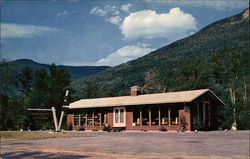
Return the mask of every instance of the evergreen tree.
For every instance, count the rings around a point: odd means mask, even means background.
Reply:
[[[27,128],[28,112],[26,105],[24,102],[23,98],[18,97],[14,96],[12,98],[11,96],[8,102],[8,106],[7,117],[8,115],[7,122],[7,128],[11,130],[16,130],[25,129]]]
[[[57,68],[54,63],[49,68],[50,73],[49,74],[48,81],[49,99],[49,103],[50,107],[54,106],[56,109],[60,110],[62,105],[63,105],[63,101],[66,90],[70,83],[70,76],[69,72],[62,67],[61,68]]]
[[[32,82],[33,77],[32,70],[30,67],[26,66],[23,70],[20,78],[21,88],[21,92],[23,92],[26,97],[31,90]]]
[[[45,70],[41,69],[36,70],[34,76],[34,83],[29,96],[29,102],[30,107],[35,108],[48,108],[55,107],[57,111],[57,115],[59,115],[61,109],[63,104],[64,95],[66,90],[69,85],[70,81],[70,76],[68,72],[63,67],[59,68],[52,64],[49,68],[49,72],[48,74]],[[52,116],[49,116],[48,120],[46,121],[42,121],[36,122],[32,121],[33,125],[31,128],[35,129],[39,129],[43,128],[46,129],[51,128],[52,124]]]
[[[10,64],[4,60],[0,61],[0,117],[1,121],[0,126],[0,130],[5,130],[10,129],[8,128],[12,126],[8,124],[9,122],[9,118],[8,114],[12,111],[9,107],[9,98],[10,94],[14,93],[13,88],[15,86],[17,86],[16,75],[15,70],[13,70]]]
[[[82,95],[83,93],[83,98],[87,99],[91,98],[95,98],[99,96],[99,91],[97,87],[98,86],[96,86],[90,81],[86,79],[85,79],[83,83],[82,90],[83,90]]]
[[[49,92],[48,85],[48,80],[49,78],[47,72],[43,69],[39,69],[35,71],[34,78],[34,83],[29,97],[30,101],[30,107],[35,108],[50,108],[48,100],[49,95],[48,90]]]
[[[16,73],[12,66],[5,60],[1,60],[3,61],[0,61],[0,93],[6,96],[7,96],[13,93],[13,86],[17,86],[18,84],[16,78],[17,80],[16,75]]]

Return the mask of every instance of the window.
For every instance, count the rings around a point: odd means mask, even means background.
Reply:
[[[126,126],[125,117],[126,107],[114,107],[113,112],[114,114],[113,119],[114,121],[113,126],[116,127],[124,127]]]
[[[194,102],[192,109],[192,112],[193,120],[192,120],[194,125],[198,125],[198,102]]]
[[[133,126],[140,126],[140,111],[141,107],[137,106],[134,106],[136,107],[133,107]]]
[[[159,106],[151,106],[151,125],[159,125]]]
[[[73,121],[74,126],[102,126],[106,125],[107,121],[107,113],[105,109],[97,109],[95,110],[91,109],[87,110],[87,109],[82,111],[74,113],[74,123]]]
[[[115,123],[119,123],[119,110],[115,110]]]
[[[74,126],[80,126],[79,119],[79,114],[74,114]]]
[[[161,106],[160,110],[161,108],[161,125],[169,125],[169,117],[168,116],[169,106],[165,105]]]
[[[87,125],[85,126],[93,126],[93,110],[88,110],[87,112],[86,110],[87,116]]]
[[[84,126],[85,125],[86,117],[85,119],[85,114],[74,114],[74,126]]]
[[[120,112],[120,123],[124,123],[124,109],[121,109]]]
[[[104,109],[102,109],[101,112],[101,125],[103,126],[107,126],[107,111]]]
[[[179,110],[177,106],[173,105],[174,106],[170,107],[170,115],[171,125],[178,125],[179,123],[179,114],[178,110]]]
[[[100,111],[95,111],[94,114],[94,126],[100,126],[101,119],[101,115]]]
[[[203,102],[201,101],[199,101],[198,109],[199,113],[198,111],[199,116],[198,120],[199,119],[198,123],[200,124],[203,124]]]
[[[150,110],[149,106],[142,106],[142,125],[149,125],[149,108]]]

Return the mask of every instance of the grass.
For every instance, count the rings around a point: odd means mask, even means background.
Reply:
[[[50,133],[47,131],[21,131],[0,131],[1,139],[1,140],[8,139],[38,139],[53,138],[57,138],[74,137],[90,137],[90,135],[81,133],[74,133],[70,132],[64,133]]]

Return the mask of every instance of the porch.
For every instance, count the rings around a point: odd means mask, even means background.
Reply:
[[[180,130],[181,122],[181,115],[185,120],[187,130],[191,129],[190,128],[190,117],[189,110],[188,106],[185,106],[186,110],[185,112],[183,103],[178,104],[170,104],[148,105],[128,106],[124,107],[102,108],[81,109],[73,110],[70,115],[69,113],[67,118],[68,124],[72,126],[72,129],[78,130],[84,127],[87,130],[102,130],[103,126],[118,127],[123,127],[127,130],[159,130],[160,127],[164,127],[168,130]]]

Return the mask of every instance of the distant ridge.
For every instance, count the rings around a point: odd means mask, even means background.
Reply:
[[[87,76],[93,75],[106,69],[111,68],[107,66],[71,66],[59,65],[56,67],[63,67],[67,70],[68,70],[71,76],[71,80],[73,81],[84,77],[89,77]],[[8,62],[11,64],[18,74],[19,74],[22,72],[23,68],[27,66],[32,68],[33,72],[34,71],[37,69],[45,69],[47,72],[49,68],[49,65],[47,64],[42,64],[29,59],[17,59],[19,60],[15,60]]]

